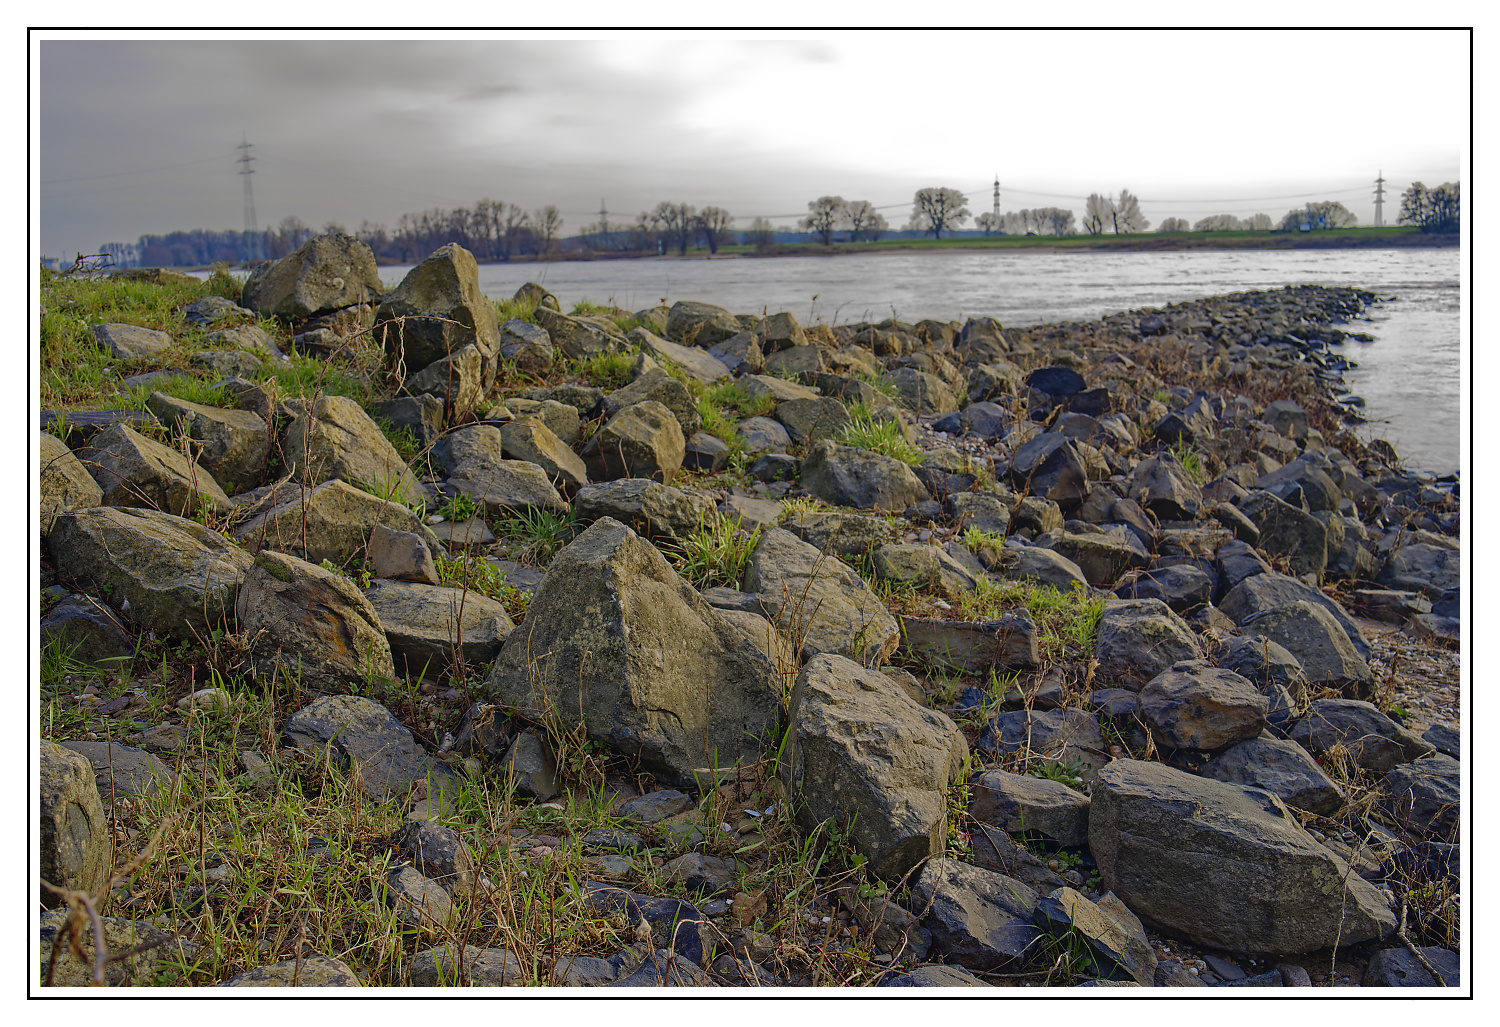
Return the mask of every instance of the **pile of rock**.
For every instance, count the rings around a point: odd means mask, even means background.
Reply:
[[[1408,475],[1379,447],[1346,456],[1290,398],[1262,405],[1227,388],[1175,387],[1141,363],[1142,353],[1224,383],[1302,368],[1331,383],[1343,335],[1329,323],[1356,313],[1369,294],[1308,287],[1210,300],[1084,324],[1007,331],[990,319],[804,328],[788,313],[758,319],[697,302],[642,313],[628,335],[609,319],[565,315],[539,286],[536,322],[499,323],[466,250],[446,245],[384,294],[352,240],[324,236],[250,278],[244,305],[283,318],[366,317],[405,385],[380,414],[432,438],[437,480],[419,481],[360,405],[340,396],[276,401],[245,379],[228,380],[234,408],[200,407],[156,393],[149,409],[203,444],[193,460],[119,422],[76,441],[43,433],[40,514],[51,587],[65,593],[42,626],[88,660],[128,654],[131,629],[188,640],[232,627],[251,638],[245,669],[261,679],[296,670],[317,698],[284,725],[284,745],[333,749],[377,803],[423,783],[435,802],[456,780],[383,706],[347,693],[361,680],[442,671],[459,636],[468,662],[488,666],[485,699],[540,725],[565,721],[688,793],[787,736],[782,771],[800,828],[837,823],[876,876],[910,892],[893,919],[907,953],[981,972],[1020,968],[1059,938],[1085,938],[1093,976],[1147,986],[1179,982],[1154,952],[1147,928],[1229,953],[1289,955],[1388,939],[1397,921],[1365,855],[1308,832],[1298,814],[1337,815],[1348,797],[1318,759],[1382,775],[1377,811],[1360,826],[1389,853],[1456,841],[1459,763],[1376,709],[1370,646],[1354,617],[1319,586],[1332,581],[1370,582],[1360,601],[1440,638],[1457,634],[1457,485]],[[1105,592],[1090,690],[1080,702],[1045,688],[964,730],[889,659],[979,676],[1039,668],[1038,627],[1022,610],[983,624],[897,617],[839,554],[868,555],[876,581],[957,593],[997,579]],[[572,509],[581,529],[540,578],[521,631],[498,603],[440,586],[432,562],[465,542],[435,536],[407,501],[467,495],[487,514]],[[77,889],[100,886],[103,819],[89,766],[53,746],[44,771],[43,872]],[[774,401],[773,413],[738,425],[762,484],[726,493],[671,485],[683,468],[711,469],[725,441],[705,434],[690,392],[662,361],[703,382],[727,378]],[[384,899],[415,928],[440,933],[468,863],[461,842],[419,824]],[[738,589],[693,589],[661,553],[717,510],[763,524]],[[633,381],[613,393],[569,383],[510,397],[476,422],[502,359],[541,375],[561,359],[637,351]],[[725,981],[711,942],[660,944],[648,953],[566,972],[569,984]],[[557,769],[541,736],[496,733],[478,706],[450,726],[460,746],[504,756],[526,795],[555,794]],[[925,448],[917,466],[841,442],[856,400]],[[430,951],[432,980],[452,961],[475,984],[517,977],[511,953]],[[1038,862],[1020,839],[1083,851],[1097,867],[1097,891]],[[970,858],[950,858],[950,788],[972,790]],[[1080,789],[999,769],[1034,757],[1078,768]],[[589,900],[644,912],[659,900],[591,884]],[[795,487],[836,509],[783,516],[775,502]],[[914,973],[904,983],[976,983],[955,970]],[[374,577],[363,584],[323,567],[360,558]],[[238,522],[229,538],[189,518],[206,510]],[[656,912],[667,926],[708,915],[685,904]],[[733,974],[761,973],[747,941]],[[952,539],[965,526],[986,532],[978,549]],[[286,478],[267,477],[271,451],[283,454]],[[972,753],[993,765],[963,780]],[[603,416],[585,444],[580,422]]]

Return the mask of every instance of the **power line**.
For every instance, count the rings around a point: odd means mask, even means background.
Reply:
[[[215,157],[194,161],[143,169],[61,179],[44,180],[40,184],[44,186],[127,176],[180,168],[221,161],[229,154],[223,154]]]

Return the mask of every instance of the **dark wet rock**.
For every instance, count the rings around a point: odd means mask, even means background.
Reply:
[[[1262,736],[1241,742],[1210,760],[1201,770],[1202,776],[1225,782],[1262,788],[1276,795],[1289,807],[1326,816],[1336,813],[1345,801],[1344,792],[1298,744],[1289,741]]]
[[[1039,833],[1064,846],[1083,845],[1087,843],[1089,800],[1085,795],[1059,782],[995,770],[986,770],[970,780],[971,801],[968,812],[976,820],[993,825],[1009,833]]]
[[[1327,563],[1327,529],[1318,519],[1265,491],[1253,491],[1236,505],[1260,530],[1258,549],[1271,559],[1286,558],[1293,575],[1313,574],[1321,577]]]
[[[962,967],[942,964],[917,967],[906,973],[899,973],[884,978],[877,983],[876,987],[897,988],[972,988],[993,986],[978,978]]]
[[[1242,620],[1242,627],[1248,632],[1269,637],[1293,654],[1302,666],[1310,684],[1339,688],[1352,697],[1365,698],[1373,694],[1374,680],[1373,672],[1354,647],[1341,624],[1323,606],[1298,599],[1254,614]]]
[[[1090,973],[1105,980],[1131,980],[1144,987],[1154,987],[1157,958],[1139,919],[1111,892],[1094,902],[1072,888],[1060,888],[1038,902],[1035,917],[1037,925],[1054,938],[1064,939],[1081,937],[1090,951]]]
[[[932,935],[934,947],[947,959],[971,970],[990,971],[1017,966],[1041,947],[1041,935],[1032,921],[1040,898],[1028,885],[1001,874],[940,856],[927,862],[911,884],[912,906]]]
[[[1194,635],[1184,622],[1159,599],[1108,601],[1100,620],[1096,639],[1096,657],[1098,664],[1095,680],[1098,686],[1137,689],[1178,662],[1203,658],[1203,654]]]
[[[1460,801],[1461,768],[1458,761],[1440,754],[1400,765],[1387,774],[1380,784],[1380,805],[1404,831],[1415,837],[1446,843],[1457,842]]]
[[[669,948],[696,966],[704,963],[711,941],[706,944],[701,927],[706,919],[694,905],[678,899],[646,896],[605,882],[586,881],[584,899],[590,909],[598,913],[623,912],[633,925],[645,920],[649,924],[653,944],[661,948]]]
[[[561,793],[556,756],[551,745],[545,737],[533,731],[525,731],[516,735],[501,761],[501,772],[507,780],[514,782],[516,795],[541,801],[550,799]]]
[[[1458,988],[1461,983],[1460,959],[1457,953],[1437,946],[1425,946],[1421,950],[1423,956],[1441,977],[1441,982],[1435,980],[1407,948],[1384,949],[1375,954],[1366,970],[1362,983],[1364,987],[1440,987]]]
[[[451,891],[471,889],[475,883],[473,862],[467,848],[458,833],[452,828],[423,821],[408,821],[392,835],[392,847],[425,877]]]
[[[1118,597],[1128,599],[1159,599],[1175,612],[1185,614],[1208,604],[1214,591],[1215,579],[1199,568],[1191,565],[1170,565],[1153,569],[1117,586],[1115,593]]]
[[[1179,663],[1158,675],[1141,689],[1138,713],[1159,747],[1214,750],[1259,736],[1266,723],[1269,702],[1250,682],[1232,671],[1208,666],[1200,660]]]

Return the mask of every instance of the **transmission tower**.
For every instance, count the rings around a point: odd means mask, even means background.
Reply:
[[[1375,197],[1374,203],[1375,209],[1375,214],[1374,223],[1377,228],[1383,225],[1383,204],[1384,190],[1383,185],[1384,181],[1383,176],[1383,170],[1378,175],[1376,182]]]
[[[997,229],[1000,221],[1000,183],[997,174],[994,181],[993,204],[993,215],[994,223]]]
[[[242,153],[237,161],[241,166],[239,173],[244,178],[244,230],[247,235],[252,235],[257,232],[256,218],[251,180],[249,176],[255,173],[249,164],[257,158],[251,157],[249,152],[252,145],[247,142],[242,134],[242,143],[235,148]]]

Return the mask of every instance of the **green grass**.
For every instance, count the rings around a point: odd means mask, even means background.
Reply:
[[[700,590],[720,586],[739,589],[748,557],[764,531],[763,527],[745,528],[739,519],[717,513],[701,521],[697,530],[687,535],[679,544],[679,554],[675,556],[674,563],[679,574]]]
[[[591,385],[609,391],[614,391],[630,383],[636,354],[632,353],[601,353],[571,364],[571,370]]]
[[[1204,455],[1199,451],[1179,442],[1171,448],[1171,454],[1183,468],[1192,482],[1200,486],[1207,484],[1209,480],[1209,473]]]
[[[850,406],[851,424],[845,428],[838,441],[843,445],[861,448],[914,465],[920,464],[923,457],[922,451],[906,440],[901,422],[892,419],[880,420],[871,415],[864,404],[857,403]]]
[[[493,520],[492,527],[500,542],[509,549],[509,558],[519,563],[541,567],[547,566],[562,547],[572,540],[577,529],[576,514],[571,510],[564,514],[543,507],[516,511]]]
[[[517,622],[523,620],[530,605],[531,595],[511,584],[506,573],[487,560],[459,558],[449,560],[438,557],[435,562],[441,584],[448,587],[467,589],[502,603],[513,620]]]
[[[1098,626],[1104,607],[1104,599],[1078,588],[1066,593],[1034,581],[999,581],[984,576],[973,589],[956,592],[949,596],[958,619],[969,621],[993,621],[1011,610],[1024,609],[1037,625],[1039,647],[1044,659],[1054,663],[1088,659],[1093,652]]]

